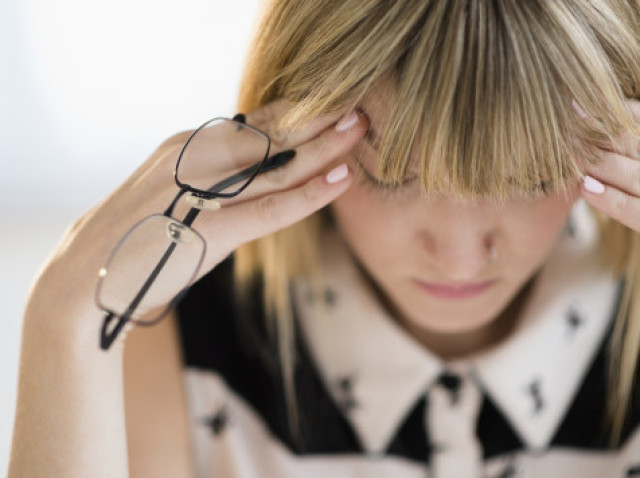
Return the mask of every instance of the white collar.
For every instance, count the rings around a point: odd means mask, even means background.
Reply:
[[[597,268],[597,228],[585,202],[579,201],[573,208],[570,221],[572,232],[562,238],[537,279],[518,326],[508,339],[486,352],[466,361],[479,385],[489,395],[529,448],[540,449],[548,445],[572,401],[607,331],[617,299],[617,281],[606,271]],[[382,453],[413,406],[424,395],[444,369],[443,362],[417,342],[389,317],[362,276],[342,242],[336,238],[324,242],[323,271],[326,282],[338,297],[330,302],[312,300],[308,283],[299,280],[295,288],[301,328],[325,384],[333,398],[344,409],[364,448],[371,453]]]

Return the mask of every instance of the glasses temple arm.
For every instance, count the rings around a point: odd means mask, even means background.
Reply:
[[[258,174],[262,174],[282,166],[291,160],[295,155],[295,150],[285,150],[268,158],[263,162],[259,162],[252,165],[224,179],[210,187],[206,192],[215,194],[240,182],[245,181]],[[246,185],[237,192],[240,193]]]
[[[258,169],[258,174],[262,174],[277,168],[289,162],[295,155],[295,150],[285,150],[270,157],[263,163],[256,163],[224,179],[207,189],[207,193],[217,193],[240,182],[244,181],[252,177]],[[192,208],[187,214],[182,222],[186,225],[190,227],[200,211],[198,208]]]
[[[108,350],[115,340],[121,331],[128,320],[125,316],[118,317],[118,321],[114,327],[109,331],[109,325],[117,316],[112,312],[108,312],[105,317],[103,323],[101,330],[100,339],[100,347],[104,350]]]
[[[130,317],[155,281],[178,244],[172,241],[160,260],[130,304],[125,312],[119,319],[117,324],[111,331],[107,331],[109,323],[117,316],[112,312],[108,312],[103,322],[100,339],[100,347],[105,350],[110,347]],[[257,169],[259,174],[275,169],[285,164],[295,156],[295,150],[285,150],[267,159],[263,164],[257,163],[213,185],[208,191],[214,193],[245,180],[256,174]],[[190,227],[201,211],[196,208],[191,208],[183,220],[183,224]],[[186,191],[181,190],[163,215],[170,216],[178,200]]]
[[[101,334],[101,348],[106,349],[109,347],[124,325],[130,318],[153,284],[177,246],[176,242],[172,242],[167,249],[141,288],[125,311],[120,317],[119,322],[109,335],[106,334],[106,329],[107,323],[112,319],[115,314],[110,311],[104,321]]]

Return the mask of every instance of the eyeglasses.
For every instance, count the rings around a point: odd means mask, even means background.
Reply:
[[[194,131],[186,141],[177,160],[174,176],[179,191],[164,213],[148,216],[132,227],[119,242],[100,271],[95,299],[98,306],[105,314],[100,335],[100,347],[105,350],[110,347],[127,322],[149,326],[160,321],[191,285],[201,266],[206,250],[206,242],[200,234],[190,227],[202,209],[218,203],[210,200],[216,198],[230,198],[238,195],[260,174],[284,165],[296,155],[293,150],[283,151],[269,158],[270,140],[265,133],[245,123],[245,115],[236,115],[233,119],[215,118],[206,122]],[[172,217],[176,204],[187,193],[187,201],[192,207],[182,221]],[[251,165],[222,180],[215,180],[222,170],[231,170],[247,164]]]

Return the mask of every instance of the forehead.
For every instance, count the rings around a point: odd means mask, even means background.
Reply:
[[[379,80],[362,97],[358,105],[369,121],[368,141],[373,150],[368,163],[371,172],[384,183],[403,181],[408,177],[418,177],[424,194],[451,192],[458,197],[489,198],[500,201],[511,197],[516,190],[529,195],[543,186],[547,190],[564,190],[567,183],[576,178],[571,155],[562,154],[558,159],[549,152],[549,144],[556,146],[562,134],[556,131],[548,138],[549,128],[529,128],[528,134],[521,134],[523,125],[537,125],[535,118],[517,116],[518,105],[512,103],[513,98],[500,97],[487,108],[471,108],[462,101],[469,98],[452,93],[448,100],[439,100],[429,93],[427,84],[418,95],[413,88],[406,92],[392,74]],[[533,143],[530,139],[537,134],[542,139]]]

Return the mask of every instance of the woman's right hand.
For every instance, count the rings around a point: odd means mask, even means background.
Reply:
[[[124,234],[142,218],[165,211],[177,192],[172,170],[189,133],[170,138],[121,186],[71,227],[41,272],[28,298],[23,322],[17,408],[9,476],[14,477],[128,477],[129,473],[123,375],[125,350],[122,339],[108,354],[99,348],[99,333],[103,316],[94,301],[99,271]],[[318,118],[296,133],[284,134],[275,126],[288,107],[285,102],[275,102],[248,114],[246,122],[264,131],[272,137],[272,154],[289,149],[296,150],[296,157],[283,167],[261,175],[236,198],[223,201],[221,210],[200,213],[193,226],[207,240],[207,252],[200,274],[213,267],[240,244],[270,233],[301,219],[327,204],[347,189],[352,179],[350,175],[332,184],[326,175],[365,133],[365,120],[360,120],[347,131],[337,131],[334,124],[346,124],[338,116]],[[168,378],[166,369],[162,371],[163,380],[178,383],[178,354],[166,323],[154,329],[167,341],[153,342],[158,336],[148,332],[152,348],[162,346],[163,350],[150,353],[147,361],[138,365],[141,371],[150,359],[154,367],[172,363],[173,378]],[[183,200],[173,216],[181,220],[190,207]],[[177,467],[187,470],[186,444]],[[128,262],[134,269],[141,263],[135,252]],[[171,467],[163,471],[174,476],[187,476],[188,471],[173,473]],[[136,376],[148,378],[148,369]],[[138,354],[148,350],[138,344]],[[220,171],[222,177],[235,171]],[[173,455],[164,459],[173,463]]]
[[[355,112],[349,112],[341,118],[337,115],[317,118],[300,130],[286,132],[278,129],[278,123],[288,108],[286,101],[278,100],[247,114],[246,123],[268,133],[271,139],[271,155],[289,149],[296,150],[295,158],[282,167],[258,176],[248,188],[235,198],[220,200],[222,208],[215,211],[203,211],[192,226],[207,241],[207,251],[199,275],[206,273],[241,244],[272,233],[302,219],[331,202],[350,186],[352,175],[340,160],[366,132],[366,119]],[[93,301],[99,271],[120,239],[132,226],[145,217],[163,212],[178,192],[172,174],[179,153],[188,136],[188,131],[166,140],[151,157],[111,195],[77,221],[67,233],[42,272],[30,297],[27,312],[40,316],[46,310],[56,310],[69,319],[99,313]],[[181,200],[173,216],[181,220],[189,206]],[[226,177],[238,170],[220,170],[220,177]]]

